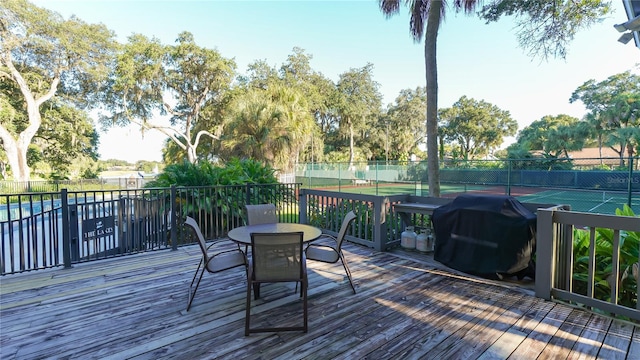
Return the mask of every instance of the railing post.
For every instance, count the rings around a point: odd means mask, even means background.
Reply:
[[[376,196],[373,202],[373,224],[374,228],[373,233],[373,239],[374,249],[381,252],[385,251],[387,242],[388,242],[387,236],[386,211],[386,205],[388,202],[388,198]]]
[[[537,214],[537,228],[536,249],[535,280],[535,293],[537,297],[549,300],[551,299],[551,290],[553,283],[553,279],[555,259],[554,249],[557,247],[554,244],[554,229],[553,218],[554,210],[548,209],[538,209]]]
[[[301,189],[299,192],[298,199],[299,219],[299,223],[302,224],[308,224],[307,215],[307,194],[306,189]]]
[[[62,242],[63,260],[64,268],[71,268],[71,249],[70,230],[69,217],[68,196],[67,189],[62,189],[60,193],[61,199],[62,221],[62,233],[63,237]]]
[[[170,237],[172,241],[172,250],[177,250],[178,246],[177,231],[177,194],[176,185],[171,185],[170,192],[170,210],[171,218],[170,220],[171,224]]]

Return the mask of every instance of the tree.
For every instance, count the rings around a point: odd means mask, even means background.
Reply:
[[[59,179],[65,179],[79,177],[81,172],[87,169],[73,167],[83,162],[92,162],[98,160],[98,152],[99,136],[89,116],[83,111],[64,104],[56,104],[56,101],[49,101],[53,103],[42,113],[42,124],[34,137],[29,150],[28,162],[30,166],[36,166],[38,162],[46,164],[52,171],[52,176]]]
[[[503,15],[521,16],[521,28],[518,37],[522,46],[532,49],[532,53],[546,58],[548,54],[564,56],[566,44],[570,41],[577,30],[584,26],[588,26],[609,11],[609,7],[600,0],[581,0],[577,3],[572,0],[556,0],[549,7],[549,2],[536,0],[496,0],[482,8],[481,17],[489,22],[496,21]],[[438,153],[438,130],[437,126],[438,96],[436,55],[438,30],[445,13],[444,0],[405,0],[410,10],[410,31],[414,41],[420,42],[424,33],[425,37],[425,59],[427,102],[426,117],[427,139],[427,165],[429,192],[431,196],[440,197]],[[380,9],[388,18],[399,12],[401,0],[379,0]],[[467,14],[472,12],[479,2],[475,0],[453,0],[453,8],[457,11],[464,10]],[[548,46],[556,43],[556,47]]]
[[[309,133],[314,130],[314,124],[312,118],[300,93],[290,88],[273,86],[266,90],[251,88],[246,93],[235,98],[228,116],[222,141],[222,152],[228,158],[238,157],[243,158],[252,158],[264,164],[269,164],[281,171],[290,171],[295,163],[297,155],[310,139]]]
[[[472,159],[489,154],[501,144],[504,137],[515,135],[517,130],[517,122],[511,118],[511,114],[483,100],[479,101],[463,96],[450,108],[440,110],[441,126],[444,140],[449,141],[456,144],[465,160]]]
[[[601,82],[597,82],[593,79],[586,82],[574,91],[569,101],[573,102],[581,100],[589,112],[587,119],[598,132],[599,136],[599,146],[607,145],[617,152],[620,158],[620,166],[624,165],[625,149],[629,156],[633,156],[635,146],[637,146],[640,135],[640,76],[627,71],[620,74],[613,75]]]
[[[569,158],[569,152],[574,151],[581,150],[584,146],[592,137],[593,132],[591,126],[586,122],[567,115],[562,114],[555,116],[548,115],[538,120],[533,122],[527,127],[521,130],[517,138],[517,143],[524,149],[541,151],[545,157],[552,158]]]
[[[114,34],[103,25],[95,25],[87,24],[75,17],[65,20],[57,13],[39,8],[24,0],[4,0],[0,8],[0,83],[5,83],[4,90],[11,86],[19,89],[19,99],[7,100],[8,95],[3,91],[4,100],[0,100],[1,112],[7,111],[8,104],[13,101],[13,110],[27,115],[12,118],[19,119],[18,123],[0,122],[0,138],[13,174],[15,181],[29,181],[31,171],[27,159],[28,149],[43,122],[41,111],[42,106],[57,95],[66,103],[89,107],[96,103],[95,96],[101,93],[101,83],[107,73],[114,46]]]
[[[73,176],[72,172],[77,169],[83,159],[94,162],[97,158],[98,135],[92,121],[85,112],[65,104],[59,99],[54,97],[43,108],[41,116],[41,124],[28,147],[26,160],[30,170],[30,178],[35,172],[40,177],[52,177],[60,179],[66,179]],[[13,133],[17,133],[28,125],[28,116],[21,109],[23,102],[18,88],[11,83],[0,83],[0,103],[2,103],[0,117],[0,124]],[[0,151],[4,165],[7,161],[5,151]],[[3,174],[3,179],[7,175]]]
[[[197,46],[190,32],[181,32],[173,46],[164,46],[156,39],[151,39],[139,34],[133,34],[120,52],[110,80],[110,91],[106,94],[104,102],[109,113],[101,117],[106,126],[117,125],[123,126],[133,123],[139,125],[142,131],[157,130],[168,136],[174,143],[184,151],[189,162],[194,164],[199,156],[196,151],[203,136],[218,140],[222,125],[222,119],[203,118],[204,109],[208,108],[211,115],[220,113],[215,109],[221,105],[235,73],[235,61],[222,57],[219,52]],[[158,121],[157,116],[166,114],[170,116],[170,126],[165,125]]]
[[[349,138],[349,166],[352,167],[355,157],[355,141],[361,132],[370,124],[374,124],[381,107],[382,97],[378,90],[379,86],[372,78],[373,64],[369,64],[359,69],[352,69],[340,75],[337,85],[338,101],[338,110],[340,126],[340,133]]]
[[[438,136],[437,118],[438,104],[437,68],[436,61],[437,37],[440,24],[445,12],[444,1],[434,0],[411,0],[406,2],[410,10],[410,32],[415,42],[420,42],[425,33],[425,60],[427,100],[426,109],[427,153],[427,166],[429,193],[430,196],[439,197],[440,193],[438,150],[437,140]],[[388,17],[399,13],[401,0],[379,0],[381,10]],[[456,0],[453,5],[457,9],[464,8],[468,14],[475,8],[476,0],[462,1]]]
[[[332,101],[335,97],[335,86],[333,82],[311,68],[310,63],[312,56],[299,47],[293,47],[293,53],[288,56],[286,61],[280,66],[279,70],[269,65],[262,59],[248,65],[248,74],[238,77],[239,86],[234,89],[243,97],[242,93],[251,89],[258,89],[268,91],[278,88],[286,87],[301,95],[305,100],[304,102],[310,115],[315,119],[318,126],[312,126],[306,133],[309,138],[305,143],[305,147],[295,154],[294,160],[303,161],[316,161],[323,158],[324,136],[331,133],[330,128],[335,122],[335,113]]]
[[[520,47],[529,51],[530,57],[539,57],[546,60],[549,56],[565,58],[567,53],[567,48],[577,32],[583,28],[587,28],[600,21],[601,17],[611,11],[609,1],[599,0],[555,0],[551,1],[529,0],[494,0],[482,8],[479,15],[488,23],[497,21],[503,16],[513,16],[516,24],[516,34]]]
[[[336,90],[336,85],[321,73],[314,71],[311,67],[310,62],[313,56],[305,52],[302,48],[294,47],[292,54],[287,57],[287,61],[280,67],[280,76],[285,86],[297,89],[304,97],[310,113],[318,126],[318,131],[311,132],[311,140],[307,149],[300,154],[303,159],[309,161],[314,161],[322,158],[323,152],[324,139],[323,135],[331,134],[331,130],[336,128],[337,122],[337,115],[335,110]]]
[[[135,164],[135,169],[142,172],[147,173],[157,173],[161,170],[162,166],[162,164],[158,162],[154,161],[139,160]]]
[[[385,138],[385,153],[391,151],[391,159],[404,160],[408,160],[411,154],[419,152],[418,146],[424,143],[426,136],[426,129],[424,125],[424,109],[426,105],[426,91],[424,87],[419,87],[413,90],[411,89],[403,89],[395,99],[395,103],[390,106],[387,111],[387,120],[384,124]]]

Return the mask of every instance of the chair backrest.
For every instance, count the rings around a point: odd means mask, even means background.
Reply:
[[[209,260],[207,252],[207,247],[206,242],[199,226],[195,220],[196,219],[194,219],[190,217],[186,217],[185,222],[186,225],[190,226],[193,230],[198,240],[198,243],[203,254],[204,262],[206,265],[209,261]]]
[[[356,219],[356,215],[354,211],[350,211],[350,212],[346,214],[343,220],[340,230],[336,239],[337,241],[337,249],[340,250],[347,231],[352,222]]]
[[[303,277],[304,271],[303,256],[303,232],[289,232],[285,233],[251,233],[252,259],[252,280],[271,282],[300,281]]]
[[[276,208],[274,204],[261,204],[257,205],[245,205],[246,210],[247,214],[247,225],[257,225],[262,224],[277,223],[278,221],[276,212]]]

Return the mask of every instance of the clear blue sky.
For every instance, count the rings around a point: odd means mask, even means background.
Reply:
[[[190,31],[200,46],[217,49],[223,56],[236,59],[238,73],[245,73],[248,64],[261,59],[278,68],[297,45],[313,56],[311,63],[313,69],[336,81],[341,73],[370,63],[374,64],[374,78],[379,84],[385,103],[392,103],[400,90],[425,85],[424,46],[413,42],[409,32],[409,20],[406,8],[389,20],[380,13],[377,0],[327,1],[198,1],[34,0],[35,4],[58,12],[66,18],[73,14],[90,23],[102,23],[115,32],[122,43],[132,32],[156,37],[166,44],[173,43],[179,32]],[[440,31],[438,41],[439,108],[449,107],[463,95],[479,100],[484,100],[510,112],[521,128],[546,115],[568,114],[580,118],[586,113],[580,103],[569,104],[570,93],[590,78],[599,81],[627,70],[639,73],[640,51],[632,42],[625,45],[616,41],[620,35],[612,26],[627,20],[621,0],[612,0],[614,12],[595,26],[578,34],[570,46],[566,59],[533,60],[518,46],[512,20],[508,18],[487,25],[479,19],[449,11]],[[143,139],[134,127],[125,129],[114,129],[101,134],[101,159],[117,158],[134,162],[138,160],[161,160],[162,136],[148,132]]]

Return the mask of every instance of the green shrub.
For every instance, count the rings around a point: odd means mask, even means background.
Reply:
[[[156,188],[169,187],[173,185],[180,186],[200,186],[223,185],[240,185],[249,183],[264,184],[277,183],[274,169],[268,165],[264,165],[256,160],[234,158],[221,167],[215,166],[208,162],[204,162],[197,164],[193,164],[186,162],[179,164],[172,164],[165,167],[162,173],[159,174],[156,179],[146,184],[146,188]]]
[[[197,164],[185,163],[168,165],[156,179],[146,184],[144,188],[153,189],[165,189],[175,185],[178,189],[176,193],[176,210],[179,222],[183,221],[184,216],[217,218],[219,214],[227,214],[222,222],[242,218],[244,206],[247,202],[256,203],[274,202],[277,206],[286,199],[294,198],[289,188],[277,186],[261,186],[265,184],[278,184],[274,168],[251,159],[232,159],[223,166],[215,166],[207,162]],[[169,194],[161,190],[152,190],[145,195],[150,198],[162,197],[163,205],[167,209],[171,208],[170,198]],[[218,223],[220,231],[226,227],[225,223]],[[242,186],[247,184],[259,184],[256,186]]]

